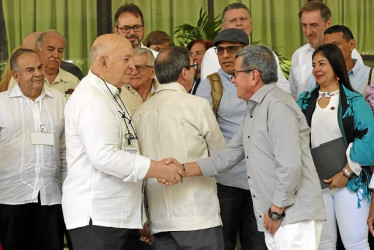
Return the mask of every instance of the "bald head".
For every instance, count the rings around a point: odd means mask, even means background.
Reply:
[[[38,31],[30,34],[25,37],[21,46],[22,46],[22,48],[33,50],[35,51],[36,46],[36,42],[38,38],[38,37],[43,33]]]
[[[132,59],[133,55],[133,49],[131,43],[127,39],[122,36],[115,34],[104,34],[106,35],[99,36],[94,42],[91,50],[90,57],[91,62],[90,67],[91,72],[100,77],[111,84],[119,88],[125,84],[129,82],[131,71],[134,66]]]

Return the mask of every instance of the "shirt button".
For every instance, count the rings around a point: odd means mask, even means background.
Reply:
[[[250,157],[246,156],[247,159]]]
[[[253,118],[253,115],[250,115],[250,118]]]
[[[248,176],[248,179],[250,179],[250,176]]]
[[[257,196],[253,195],[253,199],[254,198]]]
[[[251,136],[248,136],[248,140],[250,137]]]
[[[263,218],[261,217],[263,216],[259,215],[260,218]]]

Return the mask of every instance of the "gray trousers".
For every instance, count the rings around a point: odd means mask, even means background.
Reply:
[[[90,225],[84,227],[68,230],[71,238],[74,250],[126,250],[125,244],[130,231],[129,229],[116,228],[108,227],[94,226],[90,221]]]
[[[154,250],[223,250],[224,246],[222,229],[221,225],[217,227],[211,228],[192,231],[181,231],[163,232],[154,234],[154,242],[152,245]]]

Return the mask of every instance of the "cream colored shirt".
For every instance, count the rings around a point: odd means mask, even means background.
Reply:
[[[182,85],[176,82],[159,85],[154,96],[140,107],[133,117],[133,121],[138,135],[141,154],[156,160],[160,160],[166,157],[173,157],[182,163],[191,162],[206,157],[215,152],[224,148],[225,142],[209,103],[203,98],[188,94]],[[219,204],[217,196],[216,183],[213,177],[207,178],[199,177],[184,178],[183,182],[171,187],[165,187],[153,179],[146,180],[146,187],[149,209],[148,207],[150,225],[152,233],[168,231],[186,231],[204,229],[218,226],[222,224],[219,212]]]
[[[131,116],[132,115],[139,109],[139,107],[143,104],[143,100],[142,98],[137,91],[128,84],[125,84],[121,89],[121,91],[120,96]],[[154,78],[153,80],[151,93],[147,96],[146,101],[154,95],[155,90],[159,84]]]
[[[79,79],[77,77],[70,73],[60,68],[59,67],[59,72],[55,79],[53,83],[50,84],[47,79],[48,78],[45,78],[44,83],[44,87],[49,87],[57,90],[64,94],[66,101],[68,100],[71,95],[71,93],[76,87],[79,83]],[[17,83],[13,77],[12,77],[10,81],[8,89],[12,89]]]

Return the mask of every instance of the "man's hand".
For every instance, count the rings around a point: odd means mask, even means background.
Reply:
[[[278,220],[275,221],[270,218],[267,210],[264,215],[264,228],[269,231],[270,234],[275,234],[276,232],[279,228],[281,224],[282,220],[282,218]],[[281,208],[276,206],[273,204],[271,206],[271,211],[276,212],[279,214],[281,214],[283,213],[285,208]]]
[[[374,236],[374,202],[373,200],[374,196],[374,192],[372,198],[371,206],[367,221],[367,224],[369,228],[370,233]]]
[[[151,165],[146,175],[146,178],[160,178],[165,180],[165,185],[169,186],[174,185],[181,181],[183,176],[185,175],[185,174],[179,163],[174,159],[171,159],[167,158],[160,161],[151,161]]]
[[[143,229],[141,229],[139,230],[140,234],[141,235],[140,240],[147,243],[151,245],[153,242],[153,235],[151,233],[149,225],[144,225]]]

